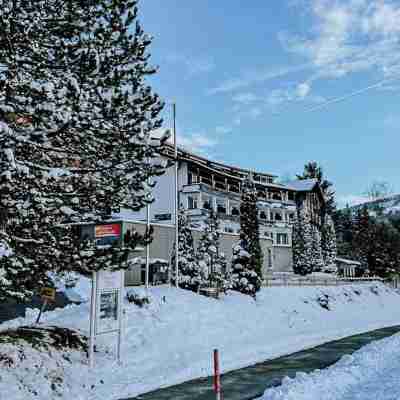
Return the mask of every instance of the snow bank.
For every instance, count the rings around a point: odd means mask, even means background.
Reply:
[[[400,387],[399,382],[400,360],[398,353],[400,342],[400,334],[393,336],[367,345],[351,355],[345,355],[334,365],[321,371],[317,370],[309,374],[299,373],[292,379],[288,377],[284,378],[281,386],[267,390],[261,400],[343,400],[348,399],[355,400],[360,399],[392,400],[400,398]]]
[[[91,372],[87,366],[81,365],[71,372],[75,377],[68,378],[73,386],[75,381],[80,379],[94,389],[85,394],[85,399],[114,399],[131,397],[159,387],[172,385],[195,378],[211,374],[211,357],[213,348],[219,348],[221,355],[221,364],[223,371],[235,369],[318,345],[325,342],[383,327],[400,324],[400,297],[398,293],[380,283],[338,287],[275,287],[262,289],[255,302],[251,297],[231,292],[220,300],[211,299],[185,291],[165,286],[151,288],[148,293],[151,303],[141,308],[129,303],[125,303],[123,366],[119,366],[112,358],[115,351],[116,338],[112,336],[103,336],[100,343],[109,350],[96,353],[96,368]],[[45,313],[41,319],[45,323],[79,329],[87,334],[89,327],[89,302]],[[25,318],[0,325],[0,329],[34,322],[35,313]],[[35,398],[32,394],[23,392],[25,399]],[[144,289],[136,289],[142,298],[146,294]],[[12,380],[2,368],[2,377]],[[60,399],[71,399],[68,394]],[[99,379],[105,383],[99,386]]]

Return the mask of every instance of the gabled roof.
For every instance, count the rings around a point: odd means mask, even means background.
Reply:
[[[318,180],[314,178],[311,179],[297,180],[286,183],[287,187],[298,192],[307,191],[312,191],[318,183]]]
[[[336,261],[347,265],[356,265],[361,266],[361,263],[357,261],[348,259],[340,258],[341,257],[336,257]]]

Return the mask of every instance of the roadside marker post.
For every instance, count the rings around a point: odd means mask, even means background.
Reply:
[[[216,400],[222,400],[221,388],[220,373],[219,358],[219,354],[218,349],[214,349],[213,355],[214,363],[214,391],[216,395]]]

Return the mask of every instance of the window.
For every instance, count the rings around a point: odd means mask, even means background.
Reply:
[[[279,213],[275,213],[275,221],[282,221],[282,215]]]
[[[233,216],[239,216],[240,214],[239,205],[235,204],[231,204],[230,209],[231,207],[230,214]]]
[[[278,233],[276,238],[277,240],[277,244],[280,245],[288,245],[288,234],[284,233]]]
[[[289,216],[289,220],[292,221],[295,219],[295,214],[294,213],[290,213]]]
[[[234,233],[234,230],[233,229],[229,227],[225,227],[224,230],[226,233]]]
[[[272,253],[271,249],[268,249],[267,254],[268,266],[271,270],[273,268],[272,259]]]
[[[225,200],[219,199],[216,200],[217,206],[217,212],[220,213],[226,214],[226,204]]]
[[[203,208],[209,210],[213,209],[212,208],[212,200],[211,196],[205,195],[202,196],[203,202]]]
[[[188,209],[197,209],[198,207],[198,202],[197,197],[189,196],[188,197]]]
[[[273,192],[272,195],[272,199],[275,200],[282,200],[282,196],[280,192]]]
[[[265,211],[261,211],[259,215],[259,218],[265,220],[267,219],[267,215],[266,215]]]
[[[288,200],[294,201],[295,199],[295,193],[290,191],[288,193]]]

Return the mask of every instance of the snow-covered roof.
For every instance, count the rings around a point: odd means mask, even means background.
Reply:
[[[336,261],[347,265],[361,265],[361,263],[357,261],[353,260],[346,259],[342,258],[336,257]]]
[[[145,257],[135,257],[133,258],[128,260],[128,264],[132,265],[134,264],[138,264],[142,265],[146,263],[146,261]],[[159,258],[150,258],[149,260],[149,264],[168,264],[169,262],[167,260]]]
[[[288,188],[297,191],[309,191],[313,190],[315,186],[318,182],[318,180],[314,178],[311,179],[297,180],[289,182],[286,185]]]

